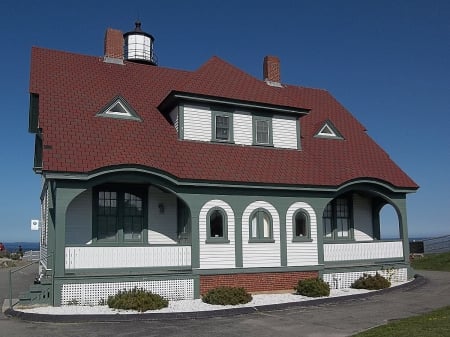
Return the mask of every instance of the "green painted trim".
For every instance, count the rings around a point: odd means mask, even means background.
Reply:
[[[241,274],[269,273],[279,273],[303,271],[316,271],[323,270],[325,266],[317,265],[309,266],[271,267],[249,268],[244,268],[222,269],[193,269],[192,271],[194,275],[218,275]]]
[[[230,111],[222,111],[216,108],[217,109],[212,109],[211,124],[211,140],[212,142],[223,143],[229,143],[233,144],[234,142],[234,131],[233,116],[234,114]],[[221,139],[217,139],[216,136],[216,117],[219,117],[227,117],[229,122],[229,131],[228,138],[227,140]]]
[[[200,279],[199,275],[193,275],[194,287],[194,297],[195,299],[199,299],[201,297],[200,290]]]
[[[297,146],[297,150],[301,151],[302,149],[302,144],[301,140],[302,136],[301,131],[301,124],[300,119],[299,117],[296,121],[296,128]]]
[[[292,107],[256,102],[252,102],[241,100],[235,100],[229,99],[206,95],[188,93],[188,92],[173,91],[159,104],[158,109],[163,112],[169,110],[181,101],[190,101],[211,104],[215,104],[239,107],[260,110],[265,110],[279,112],[286,114],[305,115],[309,113],[310,109]]]
[[[276,209],[279,214],[279,218],[280,226],[279,230],[280,232],[280,264],[284,267],[288,265],[287,248],[287,239],[286,218],[287,209],[284,203],[280,205]]]
[[[249,220],[249,243],[273,243],[275,242],[273,234],[273,219],[271,213],[267,210],[263,208],[257,208],[250,213]],[[264,237],[264,232],[262,214],[268,215],[269,221],[269,232],[270,232],[268,237]],[[256,233],[256,237],[252,237],[253,227],[253,218],[256,217],[257,226]]]
[[[292,234],[293,238],[292,242],[309,242],[313,241],[311,238],[311,222],[309,214],[305,209],[301,208],[299,208],[293,213],[292,220],[292,229],[293,233]],[[296,217],[299,213],[303,214],[306,218],[306,228],[307,234],[304,236],[297,236],[296,233]]]
[[[228,217],[226,212],[223,208],[216,206],[208,210],[208,212],[206,216],[206,243],[210,244],[215,243],[228,243],[230,242],[228,238]],[[221,214],[223,222],[222,224],[223,226],[222,230],[223,232],[223,236],[221,237],[211,237],[210,218],[211,214],[216,211],[217,211]]]
[[[273,132],[272,121],[272,117],[265,116],[259,115],[252,115],[252,133],[253,141],[252,145],[254,146],[273,147]],[[260,122],[258,121],[267,122],[268,124],[268,143],[261,143],[257,142],[257,122]]]
[[[375,179],[369,179],[365,178],[348,181],[339,186],[327,186],[272,184],[238,183],[232,183],[224,181],[213,181],[181,180],[169,173],[153,168],[137,165],[119,165],[106,167],[87,173],[72,173],[45,172],[46,179],[70,181],[83,181],[87,182],[97,178],[114,174],[122,175],[125,174],[143,174],[152,176],[152,179],[158,179],[159,183],[155,183],[165,186],[168,184],[175,190],[182,188],[190,188],[199,189],[203,188],[238,189],[246,190],[250,189],[268,191],[273,191],[273,193],[282,193],[282,196],[287,193],[293,195],[298,192],[325,193],[332,193],[339,194],[346,190],[351,190],[355,189],[370,192],[382,188],[386,189],[385,194],[397,193],[401,194],[414,192],[418,188],[412,188],[408,189],[402,188],[397,188],[385,182]],[[147,180],[150,177],[146,176]]]
[[[42,172],[43,162],[43,136],[39,131],[35,136],[34,160],[33,170],[37,173],[41,173]]]
[[[235,211],[235,266],[238,267],[243,267],[243,250],[242,229],[242,216],[243,210],[242,210],[236,206],[232,209]],[[239,206],[242,207],[242,205]],[[238,214],[239,211],[239,216]]]
[[[195,212],[191,209],[191,226],[192,224],[191,233],[191,238],[192,242],[191,249],[191,264],[192,268],[199,268],[200,266],[200,256],[199,223],[199,217],[193,214],[199,214],[199,211]]]
[[[39,95],[35,93],[30,93],[29,100],[29,119],[28,132],[33,133],[35,133],[39,132],[38,125],[39,127]]]
[[[148,187],[144,185],[138,185],[111,183],[97,186],[93,188],[92,199],[92,231],[91,235],[92,241],[92,246],[96,246],[111,245],[115,244],[119,246],[127,246],[136,244],[138,245],[148,243]],[[117,195],[117,213],[115,217],[118,219],[115,237],[114,239],[98,239],[98,195],[100,191],[104,191],[115,192]],[[140,239],[132,240],[125,240],[123,224],[124,222],[119,220],[125,216],[124,211],[124,197],[125,193],[131,193],[139,196],[142,200],[142,223]]]
[[[184,105],[180,104],[178,107],[178,136],[180,140],[184,140]]]
[[[54,235],[55,243],[55,250],[54,259],[55,263],[54,268],[54,276],[57,277],[63,276],[65,272],[65,240],[66,220],[66,216],[67,210],[71,202],[79,195],[87,190],[83,188],[66,189],[68,188],[60,188],[57,183],[56,187],[55,198],[56,196],[55,207],[55,237]]]

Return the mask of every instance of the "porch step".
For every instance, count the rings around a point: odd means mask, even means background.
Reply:
[[[38,304],[51,304],[52,299],[51,298],[52,283],[48,282],[47,284],[34,284],[30,286],[28,292],[19,295],[19,305],[25,305],[23,306]]]

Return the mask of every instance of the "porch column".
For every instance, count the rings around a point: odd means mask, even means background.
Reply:
[[[54,273],[53,271],[55,285],[56,283],[56,279],[64,277],[65,273],[65,242],[66,220],[66,216],[67,208],[74,198],[86,190],[82,188],[66,188],[58,187],[58,183],[56,183],[55,193],[54,214],[54,252],[53,256],[54,266]],[[54,301],[53,305],[59,306],[61,302],[61,289],[55,287],[53,301]]]
[[[403,243],[403,247],[404,261],[409,264],[409,256],[410,252],[409,247],[409,241],[407,221],[406,202],[406,195],[402,198],[396,199],[395,202],[396,203],[399,214],[399,233]]]

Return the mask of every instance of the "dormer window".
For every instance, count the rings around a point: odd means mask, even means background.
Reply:
[[[230,112],[225,112],[213,111],[212,116],[212,140],[219,142],[233,142],[233,114]]]
[[[273,145],[272,136],[272,119],[269,117],[253,116],[253,139],[254,145],[260,145],[271,146]]]

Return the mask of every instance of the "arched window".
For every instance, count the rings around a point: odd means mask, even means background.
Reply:
[[[303,210],[298,210],[294,213],[293,218],[293,240],[296,241],[301,241],[308,240],[311,238],[310,229],[310,222],[308,214]]]
[[[273,237],[273,228],[272,219],[269,213],[262,209],[257,209],[251,214],[250,219],[250,241],[257,242],[274,242]]]
[[[226,213],[223,209],[216,207],[208,211],[207,220],[207,243],[225,243],[229,242],[228,240],[227,233],[228,221]]]

